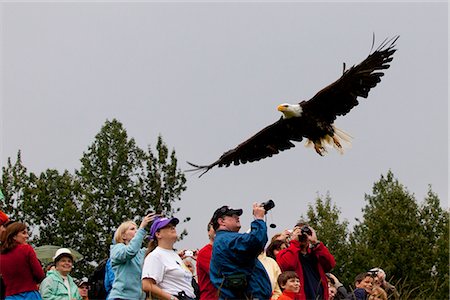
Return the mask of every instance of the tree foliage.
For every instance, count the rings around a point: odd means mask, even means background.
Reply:
[[[6,167],[2,167],[2,183],[1,185],[4,196],[3,202],[1,208],[9,214],[11,219],[15,220],[26,221],[27,219],[27,214],[28,210],[26,201],[24,201],[24,196],[25,190],[29,185],[29,174],[28,176],[26,167],[22,164],[21,153],[22,152],[18,151],[15,163],[11,163],[11,158],[8,158]]]
[[[73,248],[83,254],[85,259],[77,265],[76,275],[86,275],[92,268],[91,262],[96,263],[109,256],[109,249],[114,231],[122,222],[130,219],[139,222],[148,210],[154,210],[170,216],[180,210],[174,206],[176,200],[180,200],[181,193],[186,190],[184,174],[178,169],[175,151],[169,151],[161,136],[158,137],[155,155],[149,147],[147,153],[139,148],[133,138],[129,138],[122,124],[114,118],[111,122],[107,120],[81,159],[81,168],[71,175],[67,170],[60,174],[57,170],[47,169],[38,176],[32,173],[27,174],[27,170],[22,164],[20,150],[14,165],[9,158],[7,166],[3,168],[1,187],[5,197],[1,202],[1,207],[12,219],[25,221],[29,225],[32,236],[29,242],[36,246],[48,244]]]
[[[362,220],[358,220],[351,233],[347,230],[348,222],[339,220],[340,211],[332,202],[329,194],[324,197],[318,196],[314,204],[308,206],[307,217],[310,225],[315,229],[320,240],[324,242],[336,259],[336,266],[333,272],[348,288],[353,284],[354,277],[358,274],[374,267],[380,267],[387,273],[388,279],[391,283],[396,284],[401,294],[401,299],[449,299],[449,212],[442,209],[437,195],[433,193],[430,186],[427,196],[422,204],[418,204],[415,198],[394,176],[393,172],[389,172],[373,185],[372,194],[366,194]]]
[[[136,145],[134,139],[129,139],[125,130],[120,122],[113,120],[105,123],[91,145],[81,158],[81,167],[77,174],[81,189],[81,208],[84,213],[85,233],[82,238],[85,246],[86,257],[87,261],[99,261],[109,255],[109,247],[114,231],[121,222],[130,219],[138,219],[142,214],[142,205],[137,180],[142,165],[143,153]]]
[[[323,241],[327,248],[332,249],[337,263],[335,270],[338,276],[342,276],[344,273],[346,268],[346,264],[349,260],[348,241],[348,237],[349,233],[348,228],[348,220],[340,221],[339,217],[341,213],[340,209],[334,204],[332,204],[330,196],[328,192],[325,197],[317,196],[314,206],[310,204],[308,206],[307,215],[308,223],[316,230],[319,240]]]

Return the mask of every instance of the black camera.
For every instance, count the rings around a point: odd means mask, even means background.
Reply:
[[[266,213],[270,210],[275,207],[275,204],[273,200],[269,200],[266,202],[261,203],[261,206],[265,209]]]
[[[305,225],[301,227],[301,234],[304,235],[304,234],[308,235],[312,235],[312,232],[308,225]]]
[[[302,241],[306,241],[308,236],[308,235],[312,235],[312,232],[308,225],[303,225],[301,228],[301,235],[299,236],[299,240]]]

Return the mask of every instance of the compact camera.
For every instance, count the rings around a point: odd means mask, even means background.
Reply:
[[[184,255],[186,257],[192,257],[194,256],[194,252],[191,250],[185,250]]]

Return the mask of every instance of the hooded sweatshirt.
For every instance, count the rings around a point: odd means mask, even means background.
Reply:
[[[56,270],[52,270],[47,272],[47,276],[42,282],[40,286],[40,293],[43,300],[70,300],[74,299],[81,300],[83,299],[79,293],[77,285],[74,283],[73,278],[69,275],[66,276],[66,282],[61,274]],[[69,295],[69,288],[70,290],[70,298]]]

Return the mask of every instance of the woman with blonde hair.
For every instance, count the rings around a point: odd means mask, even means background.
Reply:
[[[115,244],[111,245],[110,254],[111,264],[115,277],[108,299],[145,299],[145,295],[142,291],[141,284],[142,265],[146,249],[141,246],[146,234],[145,228],[154,218],[156,214],[152,213],[144,217],[139,227],[132,221],[123,222],[116,231],[114,236]]]
[[[38,284],[44,279],[45,275],[40,263],[33,248],[27,243],[28,235],[27,227],[24,223],[18,222],[10,222],[6,228],[2,235],[3,239],[0,248],[0,273],[2,275],[5,286],[5,299],[41,299],[38,289]]]

